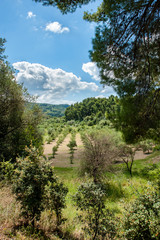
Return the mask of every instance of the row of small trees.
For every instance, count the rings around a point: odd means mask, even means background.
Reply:
[[[67,128],[61,133],[63,134],[60,134],[58,138],[55,146],[53,146],[52,151],[52,156],[51,159],[52,157],[55,158],[55,155],[59,147],[59,146],[64,140],[67,135],[69,130]]]

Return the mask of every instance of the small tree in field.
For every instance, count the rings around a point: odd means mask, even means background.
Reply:
[[[115,226],[113,220],[113,216],[110,211],[105,208],[105,202],[107,195],[106,189],[104,185],[100,184],[96,184],[92,182],[88,183],[83,184],[79,187],[77,192],[73,198],[76,205],[78,209],[82,211],[82,214],[79,214],[79,218],[82,223],[84,227],[83,228],[85,232],[89,235],[90,239],[95,240],[113,239],[116,234],[116,231]]]
[[[133,146],[122,145],[121,147],[120,145],[119,151],[120,149],[119,154],[120,157],[126,165],[131,177],[132,177],[132,170],[134,159],[135,154],[136,150],[136,148],[131,147]]]
[[[118,149],[116,146],[116,142],[112,135],[108,133],[99,131],[93,131],[82,135],[82,139],[84,146],[83,160],[81,163],[81,172],[84,173],[88,173],[90,177],[92,177],[95,183],[99,182],[101,180],[102,176],[110,165],[114,162],[118,155]]]
[[[74,155],[75,147],[77,146],[75,138],[76,138],[76,133],[74,132],[72,132],[71,138],[69,144],[66,146],[68,146],[70,150],[70,155],[71,153],[70,158],[70,164],[73,164]]]

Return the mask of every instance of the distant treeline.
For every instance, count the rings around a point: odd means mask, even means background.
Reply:
[[[43,113],[44,113],[50,116],[55,117],[60,117],[64,116],[64,113],[67,107],[69,107],[69,105],[65,104],[54,105],[50,104],[42,103],[35,103],[42,109]]]
[[[98,118],[102,118],[105,117],[110,120],[114,118],[116,112],[119,105],[118,103],[119,101],[118,97],[112,95],[108,98],[88,98],[79,103],[76,103],[68,107],[65,111],[65,117],[67,121],[71,120],[75,120],[82,121],[86,118],[90,116]]]

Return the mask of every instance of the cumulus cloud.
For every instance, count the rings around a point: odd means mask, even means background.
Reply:
[[[92,82],[90,83],[83,81],[81,81],[81,78],[76,76],[76,75],[71,72],[67,72],[61,69],[60,68],[56,69],[49,68],[37,63],[22,62],[18,62],[13,64],[13,66],[18,72],[16,76],[16,79],[18,83],[24,83],[24,85],[28,90],[30,94],[39,96],[39,101],[49,103],[55,103],[55,101],[64,101],[64,97],[65,97],[70,93],[77,92],[77,93],[84,90],[87,90],[95,92],[99,90],[99,88],[96,84]]]
[[[60,34],[64,32],[69,32],[70,31],[68,27],[62,27],[62,25],[58,22],[50,22],[52,23],[48,23],[46,26],[45,30],[47,31],[51,31],[51,32]]]
[[[84,63],[82,66],[82,70],[90,75],[93,79],[98,81],[99,79],[100,81],[99,70],[97,66],[94,62],[87,62],[89,63]]]
[[[27,19],[28,19],[36,17],[35,13],[34,15],[33,12],[29,11],[27,14]]]

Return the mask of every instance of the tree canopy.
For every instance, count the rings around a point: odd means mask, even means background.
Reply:
[[[118,97],[115,97],[111,95],[108,99],[106,98],[89,98],[85,99],[81,102],[80,103],[76,103],[67,108],[65,112],[65,117],[67,121],[72,120],[76,120],[81,121],[85,119],[87,120],[88,119],[89,121],[89,117],[96,118],[103,118],[107,117],[107,119],[112,120],[114,117],[116,113],[118,106]]]
[[[14,159],[14,161],[18,154],[22,154],[24,151],[26,145],[30,145],[31,141],[33,141],[33,145],[39,147],[41,144],[42,139],[39,133],[37,125],[38,125],[40,118],[40,111],[35,105],[34,109],[28,109],[27,104],[31,99],[31,98],[24,87],[16,82],[13,70],[9,65],[9,63],[5,61],[4,52],[4,46],[5,40],[0,38],[0,98],[0,157],[2,161],[3,157],[5,160]]]
[[[74,12],[77,8],[78,7],[82,7],[80,6],[85,5],[89,3],[89,2],[93,2],[96,0],[33,0],[36,2],[40,2],[45,6],[55,6],[59,8],[63,14],[65,14],[69,12]]]

